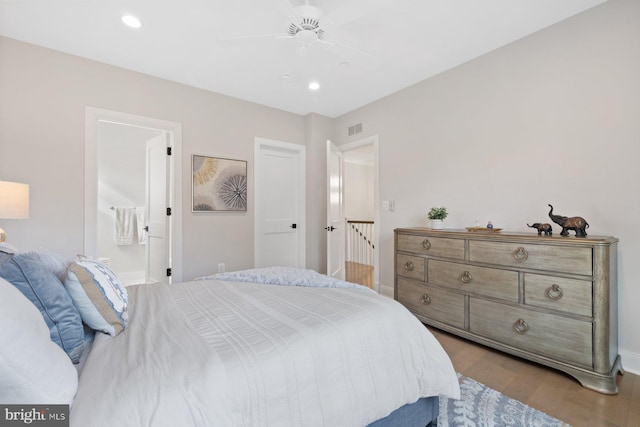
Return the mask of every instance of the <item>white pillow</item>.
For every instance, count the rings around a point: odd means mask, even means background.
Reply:
[[[77,372],[67,354],[51,340],[49,329],[38,309],[12,284],[0,278],[0,402],[4,404],[71,404],[76,394],[78,382]]]

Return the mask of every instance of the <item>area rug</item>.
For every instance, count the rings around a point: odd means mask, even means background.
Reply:
[[[440,398],[439,415],[436,427],[571,427],[570,425],[526,405],[463,375],[458,374],[461,388],[461,400],[456,400],[444,398]]]

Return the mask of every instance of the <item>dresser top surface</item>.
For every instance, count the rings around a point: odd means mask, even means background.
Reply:
[[[498,232],[484,231],[469,231],[461,229],[447,229],[435,230],[428,228],[416,227],[410,228],[396,228],[395,232],[420,235],[428,235],[432,237],[455,238],[465,238],[477,240],[513,241],[514,240],[539,243],[560,244],[568,243],[574,245],[596,245],[609,244],[618,242],[618,238],[609,236],[595,236],[577,237],[572,234],[568,236],[556,235],[549,236],[541,235],[537,235],[536,232],[510,232],[502,231]]]

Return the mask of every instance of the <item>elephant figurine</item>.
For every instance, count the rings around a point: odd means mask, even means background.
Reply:
[[[532,225],[527,224],[528,227],[537,229],[538,233],[539,236],[543,233],[546,235],[552,235],[552,227],[550,224],[546,223],[535,223]]]
[[[587,237],[586,228],[590,227],[585,219],[581,217],[569,217],[557,215],[553,215],[553,206],[549,203],[550,210],[548,214],[552,221],[561,226],[562,230],[560,234],[564,236],[569,235],[568,230],[574,230],[576,234],[576,237]]]

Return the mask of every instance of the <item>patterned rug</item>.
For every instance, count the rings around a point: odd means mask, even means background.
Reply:
[[[508,397],[472,379],[458,374],[461,388],[461,400],[456,400],[441,398],[440,403],[437,427],[571,427],[570,425]]]

